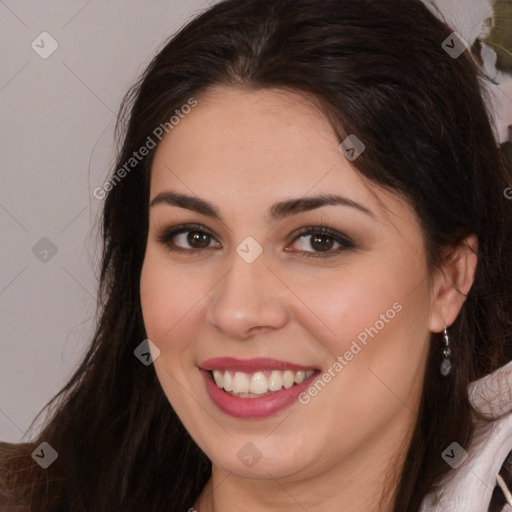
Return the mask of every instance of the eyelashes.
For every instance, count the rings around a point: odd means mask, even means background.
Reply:
[[[348,249],[355,249],[355,244],[348,236],[334,229],[327,226],[311,226],[302,228],[294,234],[295,238],[291,241],[295,243],[299,241],[309,248],[313,249],[312,251],[306,250],[300,250],[298,251],[302,257],[329,257],[334,256]],[[314,250],[314,244],[319,244],[320,250]]]
[[[309,258],[325,258],[338,255],[343,251],[357,248],[349,236],[327,226],[322,225],[304,227],[292,233],[293,237],[285,250],[288,253],[297,253],[300,257]],[[165,246],[172,252],[195,256],[202,255],[207,251],[222,248],[221,244],[215,239],[215,235],[207,228],[200,224],[184,224],[163,230],[157,236],[157,241]],[[289,245],[295,245],[301,243],[302,249],[289,249]],[[182,245],[189,245],[189,247],[182,247]],[[312,250],[304,250],[307,248]]]
[[[185,224],[170,228],[165,230],[157,236],[157,241],[167,246],[169,250],[173,251],[186,253],[203,251],[206,247],[204,247],[204,238],[206,237],[209,242],[214,239],[214,235],[205,227],[199,224]],[[197,235],[196,240],[201,247],[191,248],[184,248],[176,245],[173,239],[178,236],[187,233]],[[186,239],[188,244],[194,238],[190,239],[188,237],[181,237]]]

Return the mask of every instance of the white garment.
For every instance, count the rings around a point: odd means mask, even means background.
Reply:
[[[496,483],[496,477],[512,448],[512,361],[493,373],[473,382],[469,387],[469,396],[472,404],[479,410],[489,416],[496,417],[503,413],[507,415],[500,420],[483,425],[477,424],[474,437],[468,451],[468,457],[460,466],[450,471],[444,480],[444,484],[439,492],[430,494],[424,499],[420,512],[487,512]],[[506,504],[501,512],[512,512],[512,507]],[[440,500],[437,504],[433,504],[436,497]]]

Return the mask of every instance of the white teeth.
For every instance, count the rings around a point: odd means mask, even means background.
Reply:
[[[303,371],[299,371],[295,373],[295,383],[298,384],[304,381],[305,379],[305,372]]]
[[[217,370],[213,370],[213,376],[216,383],[218,387],[222,388],[224,384],[224,379],[222,374],[221,371]]]
[[[230,373],[229,372],[225,372],[223,378],[223,387],[225,391],[233,391],[233,379]]]
[[[245,393],[249,392],[250,383],[247,374],[240,372],[236,372],[233,379],[233,393]]]
[[[218,387],[239,397],[250,398],[266,395],[284,388],[289,389],[295,384],[299,384],[315,373],[314,370],[300,371],[294,372],[290,370],[283,371],[277,370],[273,370],[267,378],[268,372],[261,371],[250,374],[243,372],[235,372],[220,370],[213,370],[213,378]]]
[[[284,372],[283,379],[283,383],[284,387],[288,389],[293,386],[294,382],[294,377],[295,377],[293,372],[289,370],[288,370]]]
[[[250,393],[259,394],[265,394],[268,390],[268,385],[267,380],[262,372],[258,372],[253,374],[250,381],[250,385],[249,389]]]
[[[271,391],[277,391],[281,389],[283,382],[283,377],[282,372],[274,370],[271,374],[268,380],[268,389]]]

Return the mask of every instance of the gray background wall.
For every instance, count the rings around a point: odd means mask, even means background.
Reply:
[[[95,308],[96,278],[94,272],[99,256],[96,224],[101,203],[91,192],[103,183],[113,158],[112,131],[122,96],[167,37],[193,15],[213,2],[205,0],[46,0],[0,0],[0,234],[0,440],[20,441],[35,415],[66,381],[81,358],[92,333]],[[463,37],[470,38],[491,8],[486,0],[439,1]],[[512,122],[512,88],[509,83],[495,94],[500,105],[500,137],[504,140],[506,124]],[[54,41],[41,32],[47,32],[59,45],[49,57]]]
[[[0,228],[1,238],[0,261],[0,440],[18,441],[42,406],[60,389],[78,362],[93,331],[96,286],[97,238],[94,231],[101,203],[91,192],[103,183],[113,155],[113,130],[115,117],[123,95],[166,38],[196,13],[208,6],[207,0],[90,0],[0,0]],[[45,30],[58,42],[58,49],[45,60],[31,48],[34,39],[43,55],[52,48],[48,36],[38,37]],[[43,241],[34,254],[31,249],[45,236],[53,244]],[[52,246],[58,251],[52,256]]]

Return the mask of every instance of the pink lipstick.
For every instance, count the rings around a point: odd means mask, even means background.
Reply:
[[[270,416],[279,412],[292,405],[300,394],[309,386],[319,373],[318,368],[268,358],[240,359],[229,357],[221,357],[206,360],[198,365],[204,380],[207,392],[210,398],[220,410],[231,416],[241,418],[260,418]]]

